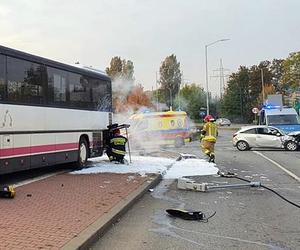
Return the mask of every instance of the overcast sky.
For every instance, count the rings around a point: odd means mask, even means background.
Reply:
[[[155,87],[155,76],[163,60],[172,53],[176,55],[184,75],[185,81],[195,82],[205,87],[205,45],[220,39],[229,38],[229,41],[218,43],[208,47],[208,63],[209,75],[218,74],[212,70],[219,68],[220,61],[222,57],[224,67],[234,73],[240,65],[250,66],[264,60],[271,60],[275,58],[285,58],[292,52],[300,50],[300,0],[164,0],[34,0],[0,0],[0,44],[5,46],[66,63],[73,63],[77,61],[83,64],[104,70],[109,64],[112,57],[117,56],[133,61],[135,68],[135,77],[137,82],[143,84],[146,90]],[[210,92],[219,93],[219,81],[215,78],[210,78]]]

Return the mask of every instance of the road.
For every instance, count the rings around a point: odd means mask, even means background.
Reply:
[[[225,189],[217,191],[210,191],[206,193],[178,190],[174,181],[163,180],[152,193],[148,193],[138,202],[94,245],[91,249],[121,249],[125,250],[140,249],[236,249],[300,249],[300,209],[293,206],[266,189],[258,188]],[[240,176],[252,180],[260,181],[265,185],[275,190],[294,202],[300,205],[300,182],[282,170],[279,165],[292,172],[296,177],[300,177],[300,152],[288,152],[280,150],[265,150],[241,152],[231,146],[232,131],[226,130],[220,130],[220,134],[216,148],[216,157],[217,165],[220,169],[236,172]],[[200,210],[209,215],[216,211],[216,215],[206,223],[194,221],[187,221],[170,217],[164,211],[169,208],[181,208],[193,210]],[[176,151],[183,153],[191,153],[201,157],[198,142],[193,142]],[[236,183],[237,179],[217,178],[220,183]],[[211,181],[208,177],[193,178],[198,182]]]

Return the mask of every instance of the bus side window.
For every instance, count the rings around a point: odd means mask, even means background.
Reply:
[[[49,67],[47,67],[48,85],[48,103],[54,105],[52,104],[58,105],[62,107],[67,106],[67,86],[66,75],[63,71]]]
[[[5,74],[6,70],[5,63],[5,57],[2,55],[0,55],[0,100],[4,100],[6,96],[6,91]]]
[[[97,79],[89,78],[89,80],[91,88],[91,97],[92,107],[94,110],[103,111],[112,111],[111,108],[112,105],[111,92],[110,86],[108,82],[103,80]]]
[[[88,79],[79,74],[71,73],[68,74],[69,89],[70,99],[69,101],[71,106],[75,107],[79,107],[86,108],[84,109],[90,108],[91,98],[90,91],[90,87]]]
[[[54,101],[57,102],[65,102],[66,100],[66,78],[57,74],[54,74],[53,77],[54,97]]]
[[[44,66],[39,64],[24,60],[7,56],[7,84],[8,100],[18,103],[31,104],[44,104],[44,85],[42,79],[42,74],[44,71]]]

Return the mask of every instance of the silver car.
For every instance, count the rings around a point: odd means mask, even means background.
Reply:
[[[216,124],[220,126],[230,126],[231,125],[231,121],[229,119],[225,118],[219,118],[216,120]]]
[[[251,149],[252,147],[257,148],[285,148],[286,150],[290,150],[289,147],[285,147],[284,143],[288,140],[290,136],[285,134],[284,132],[277,128],[270,126],[248,126],[242,128],[237,132],[233,135],[233,145],[237,147],[238,150],[243,151]]]

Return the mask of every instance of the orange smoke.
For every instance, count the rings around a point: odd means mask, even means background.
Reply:
[[[126,97],[120,95],[113,97],[113,104],[115,109],[115,113],[121,113],[126,112],[130,110],[138,111],[141,107],[144,107],[153,108],[150,98],[144,91],[144,90],[141,84],[137,84],[139,85],[134,86],[127,96],[124,96]]]

